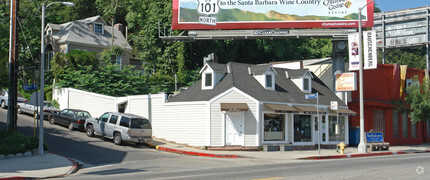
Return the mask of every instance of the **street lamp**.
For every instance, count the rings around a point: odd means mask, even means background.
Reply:
[[[43,155],[43,126],[44,116],[43,112],[44,106],[44,74],[45,62],[44,64],[45,58],[44,59],[45,53],[45,40],[44,36],[45,18],[45,9],[54,4],[61,4],[69,7],[74,6],[74,3],[70,2],[64,2],[56,1],[51,3],[49,3],[46,7],[44,2],[43,4],[42,2],[42,7],[41,28],[41,65],[40,74],[41,72],[40,81],[40,92],[39,113],[40,118],[39,137],[39,147],[38,149],[39,155]]]
[[[363,41],[362,36],[362,23],[361,14],[363,9],[369,4],[375,0],[370,0],[372,1],[367,2],[364,6],[358,9],[358,17],[359,23],[358,21],[359,35],[358,49],[359,59],[359,93],[360,113],[360,142],[358,146],[358,152],[363,153],[367,153],[367,148],[365,143],[364,126],[364,115],[363,86],[363,59],[362,55],[363,55],[362,45]]]

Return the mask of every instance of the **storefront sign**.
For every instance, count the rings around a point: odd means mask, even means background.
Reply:
[[[353,91],[357,90],[356,72],[351,72],[350,73],[346,73],[336,74],[335,89],[337,91]]]
[[[362,23],[364,27],[373,27],[373,16],[374,6],[372,0],[173,0],[172,25],[173,29],[255,29],[302,28],[354,28],[358,26],[358,8],[363,7],[369,2],[362,14],[363,18]],[[207,24],[213,25],[215,23],[214,19],[217,19],[215,26],[207,26]]]

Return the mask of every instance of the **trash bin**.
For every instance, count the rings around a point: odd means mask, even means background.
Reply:
[[[358,127],[350,127],[349,132],[349,145],[358,145],[360,141],[360,128]]]

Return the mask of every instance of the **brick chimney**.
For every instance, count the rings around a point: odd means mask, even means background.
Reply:
[[[123,29],[123,25],[120,23],[118,23],[113,26],[118,30],[123,34],[124,34]]]

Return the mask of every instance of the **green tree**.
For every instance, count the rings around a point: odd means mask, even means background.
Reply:
[[[71,68],[64,69],[64,73],[59,75],[58,81],[56,81],[56,86],[63,87],[69,87],[101,94],[113,96],[123,96],[130,95],[145,94],[150,92],[146,77],[140,75],[137,71],[133,71],[131,66],[124,66],[122,70],[118,70],[119,66],[116,64],[109,64],[102,66],[96,70],[92,70],[91,66],[84,67],[79,70],[75,70]]]
[[[69,69],[73,70],[80,70],[84,68],[91,67],[90,71],[91,70],[95,70],[98,66],[99,62],[96,55],[96,52],[92,52],[80,50],[71,50],[68,54],[60,53],[56,53],[53,58],[51,62],[52,67],[51,70],[53,75],[55,79],[57,79],[59,75],[65,73],[65,69],[71,68]]]
[[[113,47],[103,50],[100,54],[100,59],[103,60],[104,60],[104,62],[108,64],[109,63],[116,63],[116,60],[122,56],[124,52],[119,46],[111,46]]]
[[[425,69],[426,67],[426,58],[425,47],[413,47],[415,48],[399,49],[388,49],[386,52],[386,63],[393,64],[397,64],[408,65],[408,67],[411,67],[421,69]],[[380,51],[378,59],[382,60],[382,54]],[[381,63],[383,62],[378,62]]]
[[[418,85],[414,85],[406,87],[406,93],[407,95],[405,99],[408,109],[409,113],[409,118],[411,118],[411,121],[417,123],[415,122],[420,122],[429,118],[430,116],[430,81],[425,78],[424,78],[423,82]],[[414,81],[418,84],[419,82],[417,76],[416,78],[415,76]]]
[[[52,23],[61,23],[73,21],[81,19],[83,19],[102,14],[98,10],[95,5],[96,0],[72,0],[70,1],[74,3],[74,7],[67,7],[60,5],[58,5],[50,6],[49,9],[46,14],[46,18],[47,22]],[[47,5],[50,2],[46,2]]]
[[[0,42],[1,46],[0,51],[0,70],[1,68],[0,75],[0,89],[9,87],[9,70],[7,66],[9,55],[9,18],[4,17],[6,18],[0,18]],[[7,4],[2,3],[1,2],[0,7],[1,12],[8,13],[9,11],[8,6],[5,5]]]

